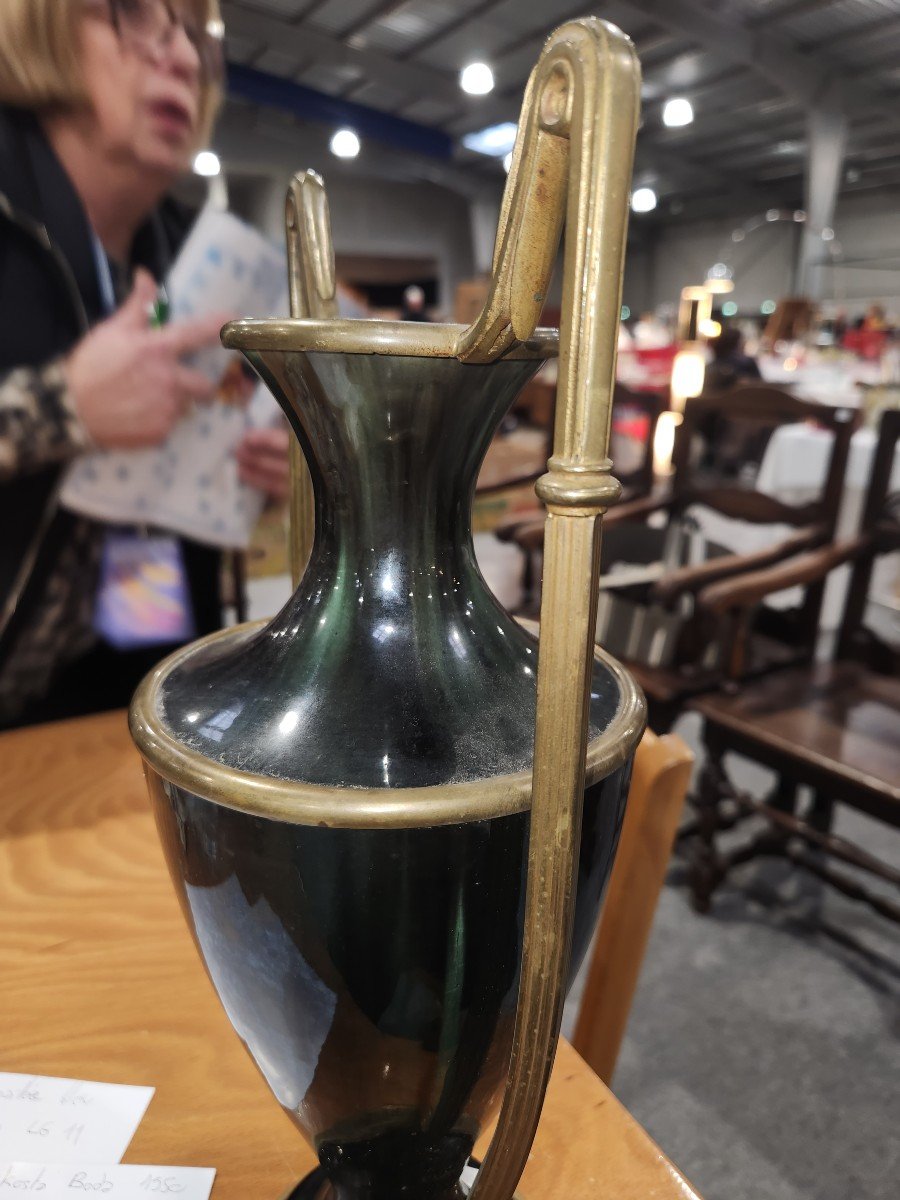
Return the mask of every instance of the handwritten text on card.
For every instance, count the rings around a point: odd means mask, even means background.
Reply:
[[[0,1197],[40,1195],[40,1200],[72,1200],[86,1196],[109,1196],[117,1200],[144,1200],[149,1196],[177,1197],[181,1200],[208,1200],[215,1176],[215,1170],[211,1168],[129,1165],[91,1166],[28,1163],[24,1162],[0,1162]]]
[[[42,1163],[119,1163],[154,1093],[154,1088],[90,1082],[53,1077],[0,1073],[0,1159]],[[0,1196],[4,1189],[0,1182]]]

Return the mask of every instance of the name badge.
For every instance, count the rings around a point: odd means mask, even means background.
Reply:
[[[187,641],[196,636],[181,548],[176,539],[162,536],[148,537],[116,532],[107,534],[102,553],[100,583],[94,614],[94,629],[102,639],[117,649],[124,650]]]

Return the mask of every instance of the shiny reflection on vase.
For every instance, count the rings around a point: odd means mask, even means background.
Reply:
[[[386,1200],[389,1195],[453,1197],[463,1165],[500,1096],[510,1044],[521,953],[521,911],[524,900],[527,814],[432,829],[368,830],[323,829],[257,818],[214,804],[154,777],[150,785],[164,847],[191,930],[226,1013],[278,1100],[312,1144],[340,1200]],[[572,975],[589,941],[618,832],[627,786],[627,768],[622,768],[586,793]]]

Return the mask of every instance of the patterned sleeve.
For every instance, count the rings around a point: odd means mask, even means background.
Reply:
[[[55,361],[42,368],[20,367],[0,376],[0,481],[5,481],[52,464],[68,460],[90,447],[90,439],[72,403],[61,361]]]

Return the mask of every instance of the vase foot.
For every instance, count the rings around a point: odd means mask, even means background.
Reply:
[[[281,1200],[334,1200],[334,1193],[325,1173],[321,1167],[317,1167],[284,1195]],[[457,1190],[458,1194],[455,1200],[463,1200],[468,1194],[468,1189],[464,1187]],[[518,1200],[514,1196],[512,1200]]]
[[[317,1167],[290,1190],[281,1200],[328,1200],[331,1194],[331,1188],[328,1180],[321,1167]]]

